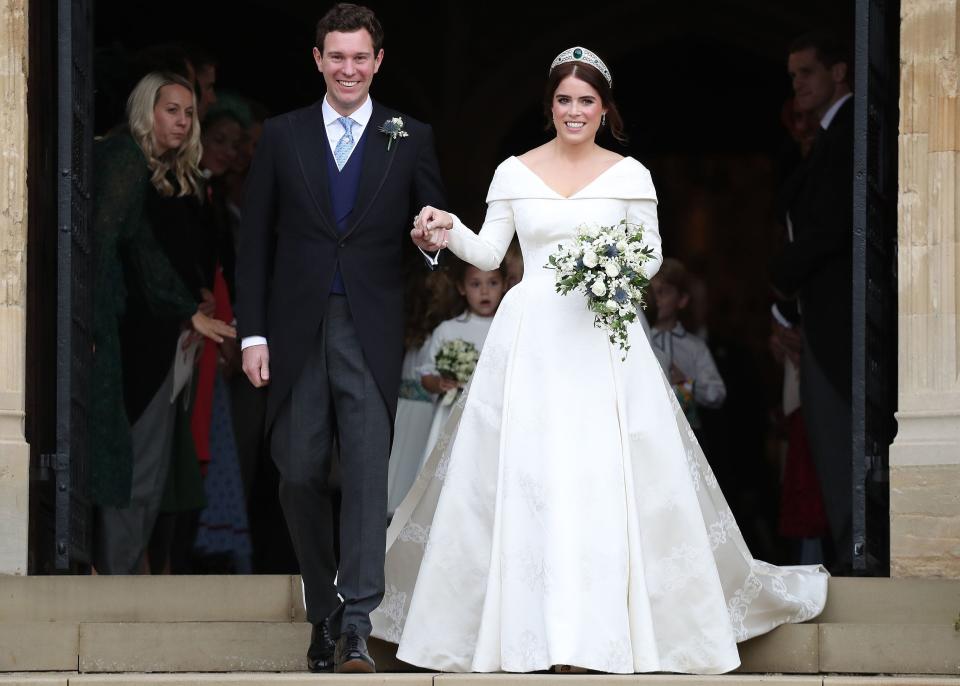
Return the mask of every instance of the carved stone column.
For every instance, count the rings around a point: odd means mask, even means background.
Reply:
[[[960,577],[960,361],[958,305],[960,298],[960,192],[960,119],[958,115],[960,16],[959,0],[902,0],[899,165],[899,390],[898,433],[890,452],[891,573],[895,576]]]
[[[24,406],[27,246],[27,104],[26,100],[28,45],[27,0],[0,0],[0,574],[25,574],[27,570],[29,468],[29,449],[24,432]]]

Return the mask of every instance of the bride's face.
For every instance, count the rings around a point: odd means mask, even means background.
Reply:
[[[553,95],[552,106],[553,123],[559,138],[564,142],[572,144],[593,141],[599,128],[604,110],[600,95],[590,84],[571,75],[561,81]]]

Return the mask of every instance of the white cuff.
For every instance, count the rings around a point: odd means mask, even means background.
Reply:
[[[793,324],[787,319],[783,315],[780,311],[776,303],[773,303],[771,307],[771,313],[776,322],[781,326],[788,329],[793,328]]]
[[[431,269],[437,267],[439,263],[439,255],[442,251],[442,249],[438,250],[435,255],[431,256],[428,253],[418,246],[417,246],[420,251],[423,255]]]
[[[258,345],[267,345],[267,339],[262,336],[249,336],[243,338],[241,342],[241,350],[244,350],[250,347]]]

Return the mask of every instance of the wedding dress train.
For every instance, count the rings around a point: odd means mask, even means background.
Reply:
[[[597,327],[580,294],[557,295],[553,272],[543,268],[558,243],[571,240],[579,223],[615,224],[624,218],[644,226],[645,239],[661,261],[655,193],[648,171],[633,158],[624,158],[570,198],[556,193],[516,157],[499,166],[489,190],[487,218],[478,236],[457,221],[449,239],[452,252],[483,269],[496,268],[516,230],[525,260],[524,280],[506,294],[491,327],[476,372],[417,481],[396,512],[388,534],[385,599],[373,617],[374,636],[399,644],[398,658],[413,664],[443,671],[533,671],[564,663],[612,673],[660,671],[719,674],[739,666],[737,643],[788,622],[801,622],[817,616],[825,605],[828,576],[821,566],[778,567],[753,559],[639,323],[630,326],[631,348],[626,358]]]

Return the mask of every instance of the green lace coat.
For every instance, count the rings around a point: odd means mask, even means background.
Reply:
[[[136,278],[147,296],[149,310],[158,316],[188,319],[196,311],[197,301],[186,288],[156,241],[145,213],[145,203],[150,183],[146,158],[132,136],[125,133],[108,137],[95,145],[95,183],[93,213],[94,250],[93,335],[95,345],[91,394],[89,485],[93,502],[99,505],[124,506],[130,503],[133,459],[130,427],[124,404],[119,322],[126,305],[126,278]]]

